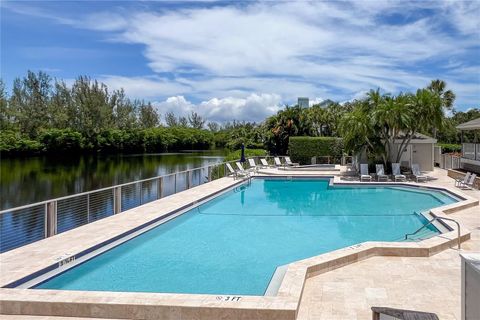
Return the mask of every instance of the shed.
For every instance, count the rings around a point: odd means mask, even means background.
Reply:
[[[412,163],[420,164],[419,165],[422,171],[434,171],[434,147],[438,140],[428,136],[420,133],[416,133],[406,148],[404,148],[400,161],[401,165],[407,167],[411,167]],[[397,139],[395,139],[394,144],[392,150],[396,151],[392,153],[392,157],[396,154],[399,149],[401,145],[402,139],[402,135]],[[391,158],[392,162],[396,159],[392,159]]]

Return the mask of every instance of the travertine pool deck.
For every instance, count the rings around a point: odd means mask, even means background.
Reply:
[[[443,320],[460,320],[460,299],[461,273],[459,252],[455,246],[430,257],[374,257],[307,279],[298,314],[298,320],[317,319],[333,320],[340,319],[371,319],[372,315],[370,310],[371,306],[381,306],[430,312],[436,313]],[[462,226],[471,230],[471,239],[463,243],[461,251],[473,251],[480,252],[480,210],[478,206],[451,213],[449,217],[459,221]],[[433,173],[428,174],[436,180],[429,181],[426,185],[442,187],[452,187],[454,183],[453,179],[449,178],[446,170],[436,169]],[[480,190],[462,190],[463,193],[480,200]]]
[[[209,295],[63,291],[57,290],[0,289],[0,313],[7,314],[47,316],[51,315],[80,317],[164,319],[371,319],[370,306],[385,306],[406,308],[435,312],[443,319],[458,319],[460,311],[460,260],[455,245],[456,230],[421,242],[396,243],[380,242],[368,242],[290,264],[277,296],[264,297],[246,296],[235,302]],[[147,204],[128,211],[0,255],[0,286],[8,284],[56,262],[58,257],[77,253],[141,225],[162,215],[200,200],[222,189],[232,186],[239,182],[229,178],[223,178]],[[464,195],[465,201],[435,210],[435,215],[448,215],[462,223],[463,251],[479,250],[480,209],[477,205],[480,198],[480,191],[459,191],[453,188],[454,181],[446,176],[446,171],[437,170],[429,175],[435,179],[420,185],[446,188]],[[333,176],[336,183],[359,183],[350,177],[345,177],[345,167],[340,171],[322,172],[322,175]],[[269,175],[316,175],[311,171],[282,172],[275,169],[265,169],[262,173]]]

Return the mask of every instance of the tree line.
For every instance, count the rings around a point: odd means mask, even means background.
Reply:
[[[458,124],[480,116],[480,109],[471,109],[466,112],[458,112],[453,109],[455,94],[447,89],[444,81],[434,80],[428,86],[413,93],[401,93],[394,96],[372,89],[364,98],[341,104],[328,100],[308,108],[296,106],[286,106],[260,123],[234,121],[221,124],[207,121],[195,112],[185,116],[177,116],[171,112],[166,112],[163,118],[149,101],[129,99],[123,90],[109,90],[105,84],[85,76],[79,76],[69,87],[64,80],[55,79],[43,72],[28,71],[26,76],[14,80],[11,93],[7,94],[4,83],[0,79],[0,152],[5,154],[51,152],[69,150],[73,151],[142,152],[219,147],[237,150],[243,142],[247,148],[265,149],[274,154],[286,154],[290,136],[332,136],[344,138],[346,152],[355,152],[364,149],[367,153],[385,159],[390,155],[389,142],[401,135],[406,145],[417,131],[435,136],[442,142],[458,143],[461,137],[455,128]],[[464,137],[467,141],[476,139],[474,131]],[[453,114],[447,118],[446,113]]]

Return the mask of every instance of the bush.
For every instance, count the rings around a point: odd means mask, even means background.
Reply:
[[[246,158],[256,156],[266,156],[267,152],[265,150],[261,149],[245,149],[245,156]],[[227,154],[225,158],[225,161],[230,161],[239,160],[241,157],[241,150],[237,150]]]
[[[454,144],[442,143],[438,143],[437,146],[440,146],[442,149],[442,153],[448,153],[457,152],[461,152],[462,148],[462,145],[460,144]]]
[[[341,138],[327,137],[305,137],[290,137],[288,148],[288,152],[294,162],[297,162],[301,164],[311,164],[311,158],[315,156],[326,156],[341,157],[343,152],[343,141]]]
[[[43,144],[37,141],[31,140],[27,138],[23,137],[18,133],[11,131],[4,130],[0,130],[0,152],[3,155],[26,154],[32,154],[41,152],[43,149]]]
[[[158,152],[173,151],[185,149],[207,149],[214,145],[214,141],[213,134],[206,130],[178,127],[170,128],[161,127],[157,128],[129,130],[110,129],[104,130],[97,134],[89,137],[84,137],[81,133],[68,129],[50,129],[42,131],[36,140],[30,140],[17,132],[4,130],[0,134],[0,150],[4,155],[25,154],[30,154],[44,152],[48,153],[89,151],[94,152]]]
[[[79,152],[83,147],[83,138],[81,133],[74,131],[70,129],[49,129],[41,132],[37,140],[44,146],[46,152],[61,152],[65,151],[72,152]]]

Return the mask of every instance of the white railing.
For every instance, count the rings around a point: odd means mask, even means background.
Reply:
[[[478,143],[463,143],[462,146],[462,150],[463,158],[474,160],[479,160],[480,162],[480,144]]]
[[[0,253],[61,233],[144,204],[191,188],[229,175],[225,162],[210,165],[132,182],[66,196],[8,209],[0,211]],[[265,157],[269,162],[273,163],[273,157]]]
[[[461,157],[448,154],[442,154],[440,158],[440,168],[445,169],[457,169],[461,168]]]
[[[220,163],[127,183],[39,202],[0,211],[0,252],[4,252],[69,230],[127,210],[164,197],[225,176],[227,172],[225,168],[226,162]]]

